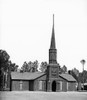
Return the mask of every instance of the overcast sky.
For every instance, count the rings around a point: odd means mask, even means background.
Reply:
[[[53,13],[55,16],[55,36],[56,40],[57,56],[57,60],[58,62],[61,66],[66,65],[68,69],[72,69],[75,67],[81,71],[82,71],[82,66],[80,62],[83,58],[87,61],[87,0],[0,0],[0,49],[3,49],[7,51],[10,56],[10,59],[21,67],[22,66],[24,61],[33,61],[38,60],[39,62],[46,61],[48,62],[48,56],[52,32],[52,22]],[[86,62],[84,70],[85,68],[87,71],[87,64]]]

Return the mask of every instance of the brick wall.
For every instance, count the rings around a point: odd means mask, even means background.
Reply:
[[[37,91],[46,91],[46,75],[43,76],[35,80],[34,81],[34,90]],[[43,84],[42,85],[42,86],[39,85]],[[41,87],[42,87],[42,88],[41,89]]]
[[[19,91],[20,90],[20,86],[19,85],[20,81],[12,81],[11,86],[11,90],[13,91],[17,90],[15,91]]]
[[[63,81],[62,84],[62,91],[67,91],[67,81]]]
[[[68,91],[76,91],[76,83],[74,82],[68,82]]]
[[[25,81],[21,80],[23,81],[17,80],[12,80],[12,84],[11,85],[12,91],[26,91],[27,90],[28,92],[29,88],[29,81]]]

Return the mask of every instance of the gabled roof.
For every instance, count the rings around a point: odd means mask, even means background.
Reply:
[[[11,72],[11,79],[20,80],[35,80],[35,79],[40,77],[44,75],[45,75],[45,73],[39,72],[22,72],[24,73],[20,72],[22,73],[18,72]]]
[[[68,81],[75,82],[76,82],[76,80],[72,75],[68,74],[60,74],[59,76]]]
[[[24,73],[20,72],[22,73],[18,72],[11,72],[11,79],[16,80],[34,80],[47,74],[40,72],[22,72]],[[72,82],[76,82],[75,78],[71,75],[69,74],[59,74],[60,78],[62,78],[68,81]]]

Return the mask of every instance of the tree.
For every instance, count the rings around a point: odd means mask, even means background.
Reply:
[[[22,72],[28,72],[28,65],[26,61],[22,64],[24,65],[20,68],[24,71]]]
[[[46,72],[47,68],[47,62],[41,62],[40,69],[41,72]]]
[[[60,69],[62,69],[62,73],[66,73],[67,71],[67,67],[65,65]]]
[[[10,57],[6,51],[4,50],[0,50],[0,69],[6,70],[8,67],[9,66],[5,66],[8,61]]]
[[[77,81],[78,82],[79,82],[79,78],[73,70],[69,70],[68,73],[72,75]]]
[[[59,70],[59,74],[61,74],[63,71],[60,64],[58,63]]]
[[[81,64],[84,65],[86,61],[83,59],[79,62],[83,63]]]
[[[87,82],[87,71],[85,69],[84,71],[85,72],[79,73],[79,80],[82,84],[83,82],[83,73],[84,75],[84,83]]]
[[[17,70],[19,66],[17,65],[15,64],[17,63],[11,63],[10,68],[11,66],[11,71],[17,71]]]
[[[86,61],[83,59],[80,61],[82,63],[83,69],[83,91],[84,89],[84,65]]]
[[[11,62],[9,59],[10,57],[8,53],[4,50],[0,50],[0,90],[3,90],[5,86],[5,84],[6,84],[8,80],[6,78],[9,74],[10,76],[10,72],[13,71],[17,71],[18,65],[16,65],[16,64]]]
[[[78,78],[79,75],[79,70],[78,70],[75,68],[73,69],[72,70]]]
[[[84,75],[84,83],[87,82],[87,71],[85,69],[84,71],[79,73],[79,72],[75,67],[73,70],[69,70],[68,73],[70,74],[77,80],[78,84],[78,89],[82,89],[80,88],[84,89],[81,87],[81,83],[83,83],[83,73]]]
[[[25,72],[34,72],[38,71],[38,61],[37,60],[33,62],[29,61],[27,64],[26,60],[21,68],[22,71]]]
[[[33,67],[31,68],[33,68],[32,72],[34,72],[38,71],[38,64],[39,64],[37,60],[33,62]]]
[[[3,90],[4,84],[4,77],[5,73],[8,69],[9,65],[8,67],[8,62],[10,57],[6,51],[4,50],[0,50],[0,90]]]

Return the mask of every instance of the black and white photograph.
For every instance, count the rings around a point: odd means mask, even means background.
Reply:
[[[0,100],[76,100],[87,100],[87,0],[0,0]]]

